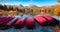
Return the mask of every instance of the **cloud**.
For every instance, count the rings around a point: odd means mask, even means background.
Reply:
[[[4,5],[20,5],[20,2],[15,2],[17,3],[13,2],[15,3],[1,3],[2,5],[6,4]]]

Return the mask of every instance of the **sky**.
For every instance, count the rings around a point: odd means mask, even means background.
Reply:
[[[50,5],[48,6],[53,5],[58,3],[57,0],[0,0],[0,4],[12,5],[17,5],[22,4],[24,6],[28,6],[29,4],[33,4],[39,6],[43,6]]]

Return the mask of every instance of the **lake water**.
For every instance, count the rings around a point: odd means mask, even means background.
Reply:
[[[36,27],[37,28],[33,29],[28,30],[30,29],[26,29],[26,27],[20,29],[10,28],[6,30],[0,30],[0,32],[53,32],[54,28],[53,26],[40,26],[37,22],[36,25],[35,23]],[[28,18],[30,16],[28,15],[22,15],[24,16],[23,17]],[[58,20],[60,20],[60,18],[53,16],[51,16],[57,19]],[[14,16],[20,18],[22,17],[22,16]]]

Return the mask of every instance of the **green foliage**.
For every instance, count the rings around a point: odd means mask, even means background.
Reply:
[[[7,5],[1,5],[0,3],[0,9],[8,11],[11,10],[13,10],[13,7],[11,7],[10,8],[10,5],[8,9]]]
[[[13,10],[13,7],[10,6],[8,10]]]

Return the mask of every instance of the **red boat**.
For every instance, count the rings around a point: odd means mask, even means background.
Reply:
[[[7,17],[9,18],[4,18],[4,19],[0,21],[0,26],[1,26],[5,25],[8,21],[12,19],[13,18]]]
[[[32,29],[36,27],[35,26],[34,19],[31,17],[30,17],[27,19],[26,26],[28,29]]]
[[[0,22],[5,19],[6,19],[6,17],[2,17],[1,19],[0,17]]]
[[[5,19],[7,18],[2,17],[4,18],[0,18],[0,22],[1,21]]]
[[[24,26],[26,22],[24,17],[21,18],[17,21],[16,22],[14,26],[17,27],[21,28],[24,27]]]
[[[3,22],[9,18],[3,18],[1,19],[0,20],[0,25],[2,21]]]
[[[4,26],[7,28],[13,26],[11,25],[15,25],[14,24],[18,19],[19,18],[15,18],[11,20]]]
[[[1,17],[0,20],[5,18],[7,17]]]
[[[43,26],[48,24],[47,20],[41,16],[36,16],[34,17],[35,19],[39,24]]]
[[[44,16],[48,21],[50,25],[58,25],[59,23],[59,21],[54,18],[50,16]]]
[[[54,18],[50,16],[42,16],[44,17],[50,21],[50,22],[54,21]]]

